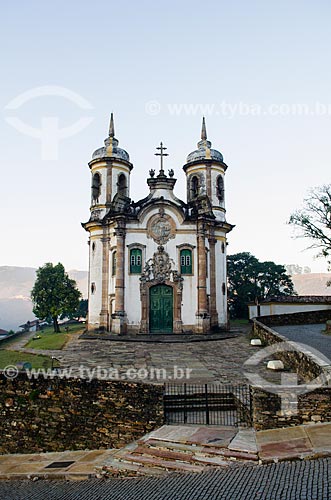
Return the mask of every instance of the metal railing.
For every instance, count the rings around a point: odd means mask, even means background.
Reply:
[[[190,424],[236,426],[251,426],[251,403],[250,386],[246,385],[224,385],[215,383],[203,384],[183,384],[166,384],[163,397],[165,424]]]

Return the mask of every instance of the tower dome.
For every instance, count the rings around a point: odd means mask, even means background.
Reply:
[[[198,149],[190,153],[187,157],[187,164],[199,161],[208,160],[212,160],[220,162],[223,162],[223,156],[220,152],[216,150],[211,148],[212,143],[207,140],[207,136],[205,120],[203,116],[201,135],[201,139],[197,145]]]
[[[109,128],[109,133],[108,137],[104,141],[105,146],[95,150],[92,156],[92,160],[97,159],[105,158],[106,157],[110,157],[125,161],[130,162],[129,154],[123,149],[118,147],[119,141],[115,137],[114,122],[113,113],[111,113],[110,123]]]

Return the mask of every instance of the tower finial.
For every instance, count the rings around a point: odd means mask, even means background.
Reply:
[[[201,140],[207,140],[207,134],[205,121],[205,117],[203,117],[202,122],[201,136]]]
[[[109,137],[115,137],[114,123],[113,112],[111,114],[109,129]]]

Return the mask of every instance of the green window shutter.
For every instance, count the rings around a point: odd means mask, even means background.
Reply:
[[[135,248],[130,250],[130,273],[133,274],[141,274],[142,270],[142,253],[141,249]]]
[[[181,274],[192,274],[192,254],[191,250],[187,249],[184,249],[180,251],[180,260]]]

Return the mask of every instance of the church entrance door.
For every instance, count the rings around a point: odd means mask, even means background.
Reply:
[[[173,331],[173,290],[171,286],[165,285],[157,285],[150,288],[150,312],[149,316],[150,318],[149,325],[150,333],[168,333]]]

